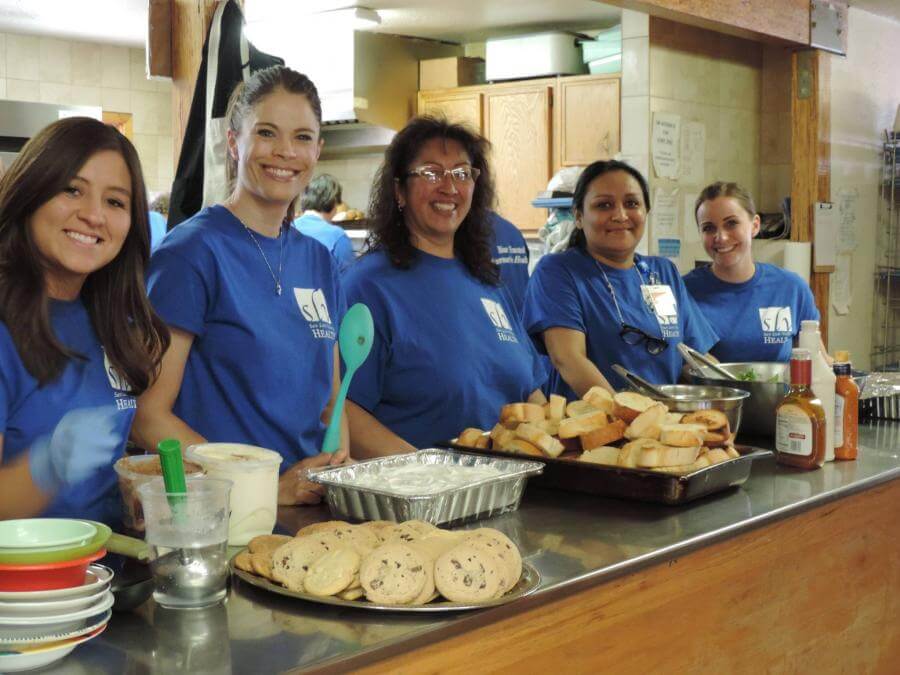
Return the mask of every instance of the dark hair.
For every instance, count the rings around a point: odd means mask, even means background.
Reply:
[[[719,197],[726,197],[734,199],[747,212],[751,219],[758,214],[752,197],[748,190],[734,182],[726,182],[718,181],[707,186],[702,190],[695,202],[694,210],[695,222],[697,222],[697,213],[700,207],[704,202],[715,199]]]
[[[584,204],[590,184],[597,178],[608,173],[616,171],[624,171],[633,177],[640,185],[646,209],[649,212],[651,206],[650,201],[649,187],[646,179],[638,170],[624,162],[616,160],[600,160],[588,165],[582,172],[578,179],[573,197],[573,211],[577,214],[584,214]],[[583,229],[577,228],[572,231],[569,241],[569,248],[586,249],[586,239]]]
[[[494,185],[487,161],[490,145],[489,141],[460,124],[452,123],[443,118],[423,116],[413,118],[394,138],[385,153],[384,160],[376,175],[370,197],[368,217],[370,230],[366,245],[369,250],[384,249],[394,265],[404,269],[408,269],[417,251],[412,243],[395,195],[395,185],[404,186],[408,180],[407,173],[423,145],[434,138],[458,142],[468,155],[472,166],[480,170],[480,174],[474,185],[471,207],[454,236],[454,250],[471,274],[481,281],[494,285],[499,284],[499,270],[492,261],[491,250],[492,241],[491,210],[494,200]]]
[[[305,210],[309,209],[326,213],[332,211],[342,200],[342,189],[338,180],[329,174],[321,174],[310,181],[301,198],[301,208]]]
[[[60,375],[69,359],[81,356],[65,347],[55,336],[50,323],[43,257],[35,243],[30,223],[35,211],[61,192],[90,158],[100,151],[116,151],[128,165],[131,181],[130,226],[121,250],[111,262],[88,276],[80,292],[93,326],[109,360],[131,387],[135,395],[142,393],[157,375],[161,358],[169,344],[169,331],[153,310],[145,294],[144,275],[150,251],[147,198],[138,157],[132,144],[114,128],[91,118],[73,117],[52,123],[29,140],[0,182],[0,316],[10,333],[19,355],[29,373],[43,386]]]
[[[264,98],[279,89],[306,97],[320,126],[322,121],[322,107],[316,86],[307,76],[285,66],[277,65],[257,71],[245,82],[239,83],[230,96],[226,114],[229,128],[233,133],[238,134],[249,112]],[[227,152],[226,157],[226,178],[230,190],[234,190],[237,174],[237,161]],[[294,212],[296,203],[295,198],[287,209],[284,219],[289,222]]]

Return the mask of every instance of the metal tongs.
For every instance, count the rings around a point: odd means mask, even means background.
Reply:
[[[625,380],[632,388],[658,399],[671,399],[672,397],[664,393],[655,386],[643,378],[628,370],[619,364],[612,364],[612,369]]]
[[[705,367],[715,373],[720,377],[727,380],[739,380],[733,374],[723,368],[703,354],[695,350],[682,342],[676,344],[679,352],[692,368],[703,374]]]

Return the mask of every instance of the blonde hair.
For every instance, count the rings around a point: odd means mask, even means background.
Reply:
[[[695,222],[699,225],[697,218],[697,212],[702,204],[720,197],[726,197],[734,199],[748,214],[751,219],[758,214],[752,197],[748,190],[734,182],[726,182],[718,181],[709,185],[702,190],[695,202],[694,210]]]

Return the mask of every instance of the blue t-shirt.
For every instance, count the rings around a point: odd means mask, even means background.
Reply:
[[[533,347],[503,289],[485,284],[475,279],[458,259],[446,259],[418,252],[409,270],[394,268],[384,251],[375,251],[360,258],[344,277],[349,305],[360,301],[369,307],[376,327],[372,352],[356,374],[350,388],[350,398],[404,440],[420,448],[454,437],[466,427],[491,428],[496,422],[502,404],[524,400],[543,383],[546,376]]]
[[[117,408],[121,443],[109,457],[109,462],[83,482],[63,487],[41,515],[49,517],[85,518],[104,522],[116,528],[121,525],[122,508],[113,465],[123,454],[136,407],[136,401],[109,365],[84,305],[80,299],[70,302],[50,301],[50,320],[55,335],[65,346],[84,357],[70,359],[59,377],[41,387],[25,368],[5,324],[0,323],[0,427],[3,437],[2,463],[9,463],[27,450],[35,439],[52,432],[65,413],[71,410],[114,404]]]
[[[329,223],[314,213],[305,213],[293,221],[294,227],[302,233],[322,243],[331,253],[337,262],[339,269],[343,271],[354,262],[355,256],[351,240],[342,228]]]
[[[531,278],[526,298],[525,327],[543,349],[542,332],[557,326],[585,333],[587,355],[615,389],[628,389],[628,384],[611,369],[617,363],[653,383],[676,383],[683,360],[675,345],[681,341],[704,353],[719,339],[689,295],[673,263],[665,258],[635,255],[635,265],[624,270],[602,265],[582,249],[574,248],[560,253],[542,256]],[[630,346],[620,337],[621,323],[603,274],[604,270],[613,289],[625,323],[641,329],[651,336],[665,339],[669,346],[659,354],[651,356],[643,342]],[[675,307],[660,298],[658,312],[644,301],[642,284],[669,286]],[[557,378],[556,392],[571,399],[578,396],[561,378]]]
[[[521,232],[514,224],[495,213],[491,213],[491,222],[494,233],[494,244],[492,252],[493,262],[499,266],[501,281],[508,292],[517,312],[521,315],[524,305],[526,289],[529,277],[529,250],[525,239]]]
[[[698,306],[720,337],[720,341],[712,348],[711,353],[722,362],[789,362],[794,337],[798,335],[802,320],[819,320],[820,316],[808,284],[798,275],[770,264],[756,263],[755,275],[745,283],[730,283],[717,279],[709,266],[693,270],[684,277],[685,285]]]
[[[252,444],[280,452],[285,460],[282,471],[298,460],[319,453],[325,426],[319,419],[332,391],[333,357],[337,329],[346,309],[335,263],[325,247],[289,227],[279,240],[253,233],[273,272],[239,220],[223,206],[208,207],[172,230],[151,260],[147,291],[156,310],[166,323],[195,335],[185,369],[181,389],[172,411],[210,442],[235,442]],[[283,245],[282,295],[276,295],[272,273],[277,274]]]
[[[155,211],[149,211],[149,217],[151,252],[156,250],[167,233],[167,220],[165,216]]]

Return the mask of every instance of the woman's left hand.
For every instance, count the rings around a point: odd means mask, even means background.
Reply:
[[[308,474],[310,469],[344,464],[352,461],[346,448],[342,448],[334,453],[323,453],[299,461],[282,474],[279,480],[278,493],[278,505],[314,505],[321,502],[325,490],[323,485],[308,480]]]

